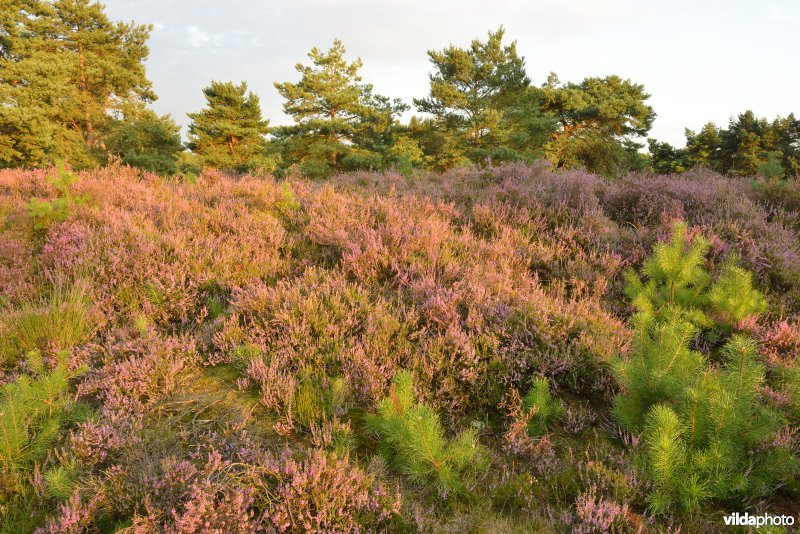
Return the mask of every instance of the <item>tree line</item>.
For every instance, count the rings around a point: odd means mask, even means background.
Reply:
[[[292,125],[271,127],[261,114],[259,97],[241,83],[214,81],[203,90],[207,105],[189,116],[188,143],[182,143],[179,128],[170,116],[159,116],[148,107],[156,98],[144,68],[152,26],[110,21],[100,4],[84,0],[12,0],[0,6],[0,167],[34,167],[65,160],[74,168],[89,168],[115,160],[162,174],[198,172],[204,166],[246,172],[295,173],[319,179],[338,172],[395,168],[406,174],[415,169],[442,170],[463,165],[490,165],[508,161],[547,160],[554,168],[580,168],[610,176],[634,170],[678,172],[700,165],[735,174],[753,174],[765,169],[772,174],[797,176],[800,168],[800,123],[793,115],[770,122],[745,112],[725,130],[709,124],[696,134],[688,130],[686,149],[649,139],[649,153],[641,152],[656,115],[643,85],[613,75],[587,78],[578,83],[561,81],[552,73],[540,87],[532,84],[515,42],[505,43],[503,27],[465,46],[430,51],[429,94],[411,102],[418,113],[405,123],[400,118],[410,105],[377,93],[360,75],[361,59],[347,60],[344,44],[337,39],[328,50],[312,48],[305,63],[296,64],[299,80],[274,84]]]

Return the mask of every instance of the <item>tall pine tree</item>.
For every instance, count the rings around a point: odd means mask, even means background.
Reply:
[[[593,172],[612,175],[623,169],[626,160],[630,161],[641,146],[633,142],[634,138],[646,135],[652,125],[655,115],[653,110],[646,102],[650,95],[646,93],[643,86],[613,75],[602,78],[593,77],[584,79],[581,83],[561,84],[556,74],[551,74],[540,92],[544,109],[554,114],[560,124],[544,151],[556,168],[582,166]]]
[[[265,136],[268,132],[268,121],[263,120],[258,96],[248,91],[246,82],[236,85],[231,82],[220,82],[214,81],[203,91],[208,104],[201,112],[187,114],[192,121],[189,127],[189,148],[201,157],[204,165],[218,168],[234,170],[242,172],[260,167],[270,167],[270,162],[263,156],[265,145]]]
[[[275,134],[281,147],[284,163],[298,165],[307,176],[323,177],[339,171],[360,168],[378,168],[385,164],[397,132],[396,116],[407,108],[398,100],[391,101],[387,98],[373,93],[372,85],[363,83],[358,72],[362,66],[360,58],[348,63],[345,57],[346,49],[338,38],[326,53],[314,47],[309,54],[311,65],[297,64],[295,69],[302,75],[298,82],[275,83],[275,87],[285,100],[284,112],[295,119],[294,125],[277,128]]]
[[[435,143],[426,147],[428,152],[442,162],[442,167],[468,162],[483,163],[490,159],[515,159],[518,155],[538,148],[546,139],[554,125],[540,113],[536,94],[529,90],[530,81],[525,72],[525,59],[517,53],[515,41],[508,45],[503,44],[504,30],[501,26],[496,32],[489,32],[487,41],[473,40],[468,50],[452,45],[443,50],[427,52],[435,71],[430,76],[430,92],[427,98],[413,100],[418,110],[433,116],[435,121],[429,125],[440,133],[429,140]],[[420,138],[431,137],[428,132]]]
[[[144,64],[149,52],[146,43],[152,27],[130,23],[114,23],[109,20],[100,4],[84,0],[58,0],[51,2],[40,0],[10,0],[1,6],[2,23],[0,33],[0,166],[38,166],[66,158],[75,167],[88,167],[106,161],[108,154],[105,142],[115,118],[155,100],[150,83],[146,78]]]

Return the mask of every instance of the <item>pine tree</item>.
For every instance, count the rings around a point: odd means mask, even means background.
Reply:
[[[720,170],[720,130],[713,123],[708,122],[700,131],[696,133],[688,129],[685,130],[686,143],[686,151],[690,165],[704,167],[716,170]]]
[[[57,139],[65,135],[65,126],[59,122],[57,103],[71,92],[67,75],[69,60],[68,55],[58,53],[61,46],[57,38],[55,11],[51,5],[43,1],[17,2],[0,3],[0,166],[9,167],[40,165],[51,160],[50,154]]]
[[[751,274],[736,266],[736,257],[728,257],[715,280],[705,269],[706,240],[699,236],[688,242],[684,223],[675,224],[671,241],[657,246],[643,268],[647,280],[628,273],[628,293],[638,311],[633,320],[635,337],[630,353],[615,362],[615,369],[623,391],[614,401],[614,414],[623,427],[635,432],[643,431],[642,465],[654,487],[647,498],[651,509],[658,514],[676,511],[696,511],[709,499],[740,500],[748,496],[764,496],[797,472],[798,462],[795,453],[787,446],[767,446],[768,437],[786,424],[783,417],[761,403],[760,394],[766,371],[757,361],[756,344],[748,338],[733,331],[742,318],[759,315],[765,308],[764,298],[752,286]],[[701,334],[723,344],[708,355],[691,348]],[[721,367],[710,365],[709,356],[724,363]]]
[[[275,83],[275,87],[285,100],[284,112],[295,119],[295,125],[276,128],[275,135],[281,147],[285,165],[297,164],[308,177],[324,177],[339,171],[360,168],[381,168],[385,162],[388,149],[392,146],[396,125],[395,117],[407,108],[401,102],[373,94],[371,84],[363,84],[358,72],[363,64],[359,58],[349,63],[345,57],[346,49],[338,38],[326,53],[314,47],[309,54],[311,65],[296,64],[296,70],[302,75],[298,82]]]
[[[76,373],[68,371],[67,352],[59,352],[56,365],[50,370],[46,367],[41,356],[36,350],[27,354],[27,363],[33,374],[20,376],[17,380],[0,388],[0,481],[4,487],[23,491],[25,486],[21,484],[23,477],[28,476],[34,463],[44,461],[63,428],[74,405],[74,401],[69,393],[69,379]]]
[[[647,134],[655,118],[654,110],[646,102],[650,96],[645,91],[643,86],[613,75],[602,78],[592,77],[584,79],[581,83],[561,84],[556,74],[551,74],[540,90],[543,110],[556,115],[560,125],[545,148],[545,153],[556,168],[584,166],[591,171],[609,175],[616,174],[630,149],[626,151],[624,142]],[[639,145],[632,145],[635,150]]]
[[[112,23],[104,13],[102,5],[85,0],[29,1],[12,0],[3,4],[0,57],[0,131],[3,135],[0,145],[0,164],[7,166],[38,166],[66,158],[72,167],[88,167],[105,162],[107,155],[105,143],[112,117],[134,107],[142,107],[156,98],[145,75],[144,62],[149,53],[146,43],[152,27],[134,24]]]
[[[481,468],[484,456],[483,448],[478,444],[475,431],[471,429],[462,432],[450,441],[446,438],[438,416],[429,406],[417,402],[414,396],[412,374],[402,370],[394,377],[389,395],[379,403],[377,415],[371,416],[367,422],[380,439],[379,451],[393,467],[417,483],[434,482],[442,494],[466,495],[464,476]]]
[[[203,90],[208,105],[200,112],[187,114],[192,121],[189,127],[189,148],[202,157],[204,165],[218,168],[245,171],[269,164],[263,156],[265,145],[265,136],[268,131],[268,121],[263,120],[258,96],[248,91],[246,82],[236,85],[231,82],[214,82]]]
[[[525,59],[517,53],[515,42],[503,46],[504,29],[500,27],[496,32],[489,32],[487,42],[473,40],[468,50],[452,46],[440,51],[431,50],[427,53],[435,70],[430,76],[430,93],[427,98],[413,100],[418,110],[435,116],[435,126],[449,139],[440,145],[448,149],[441,159],[445,167],[462,160],[482,164],[489,160],[516,159],[524,154],[530,155],[543,144],[553,127],[552,122],[541,114],[536,93],[529,90],[530,81],[525,72]]]
[[[536,436],[544,434],[548,429],[553,420],[563,416],[564,410],[560,403],[552,397],[548,380],[542,377],[536,377],[533,381],[532,386],[528,393],[523,400],[523,406],[526,411],[532,412],[530,420],[528,424],[528,430],[531,435]]]
[[[650,170],[655,173],[659,174],[682,173],[690,167],[690,164],[686,150],[677,148],[666,142],[660,142],[649,137],[648,142],[648,148],[650,159]]]
[[[171,175],[177,173],[177,162],[179,155],[184,149],[180,134],[180,130],[170,116],[160,117],[150,110],[143,110],[135,115],[128,115],[117,121],[109,128],[110,132],[106,143],[108,151],[113,157],[118,157],[121,162],[141,169],[164,175]]]

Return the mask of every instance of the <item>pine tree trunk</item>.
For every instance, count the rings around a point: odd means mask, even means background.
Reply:
[[[86,132],[85,141],[87,148],[91,149],[94,143],[94,136],[93,125],[91,119],[91,115],[88,103],[89,99],[86,73],[85,56],[83,45],[79,43],[78,45],[79,59],[79,69],[80,73],[79,78],[79,88],[84,98],[83,104],[85,108],[85,126]]]
[[[336,139],[335,133],[333,131],[333,124],[335,117],[336,110],[330,110],[331,132],[331,141],[333,145]],[[337,165],[337,154],[335,150],[332,153],[332,167],[335,169]]]

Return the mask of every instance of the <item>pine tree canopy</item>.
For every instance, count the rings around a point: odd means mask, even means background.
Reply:
[[[155,97],[143,66],[149,52],[146,44],[151,26],[110,22],[101,5],[84,0],[59,0],[52,2],[41,0],[14,1],[3,3],[0,57],[0,129],[3,134],[0,144],[0,164],[6,166],[38,166],[66,158],[73,167],[89,167],[106,161],[108,155],[105,143],[114,117],[153,101]]]
[[[263,120],[258,96],[248,91],[246,81],[236,85],[231,82],[214,82],[203,90],[207,103],[206,107],[199,112],[187,114],[192,121],[189,127],[189,148],[201,156],[206,166],[243,171],[258,167],[263,161],[262,154],[265,147],[265,136],[268,132],[268,121]]]
[[[275,87],[284,99],[284,112],[295,119],[295,125],[277,128],[275,133],[280,144],[285,163],[297,163],[307,175],[319,177],[350,168],[381,168],[388,155],[396,130],[396,116],[407,108],[398,100],[391,101],[387,98],[373,93],[372,85],[363,83],[358,72],[363,64],[359,58],[349,63],[345,57],[346,49],[338,38],[326,53],[314,47],[309,54],[311,65],[297,64],[296,69],[301,75],[299,82],[276,83]]]
[[[549,158],[556,167],[574,167],[582,165],[601,173],[610,174],[615,171],[626,151],[625,140],[646,135],[655,119],[655,112],[646,102],[649,98],[642,85],[614,76],[585,78],[582,82],[561,84],[556,74],[552,73],[540,91],[543,109],[557,116],[559,126],[545,150]],[[628,146],[636,151],[640,146],[634,144]]]
[[[504,30],[501,26],[496,32],[489,32],[487,41],[473,40],[469,48],[465,49],[452,45],[442,51],[430,50],[428,55],[434,69],[430,76],[430,92],[428,97],[414,100],[417,109],[434,117],[435,125],[447,139],[439,144],[445,162],[470,161],[483,164],[488,158],[501,159],[518,159],[522,153],[531,153],[544,143],[554,124],[540,113],[537,95],[529,90],[530,80],[525,71],[525,59],[517,53],[515,41],[508,45],[503,44]]]

